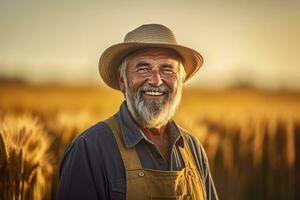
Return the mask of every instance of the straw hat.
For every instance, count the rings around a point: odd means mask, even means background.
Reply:
[[[181,55],[182,60],[184,68],[186,72],[186,76],[185,81],[191,78],[199,69],[203,63],[203,59],[201,55],[196,51],[190,48],[179,45],[176,40],[175,36],[172,31],[168,28],[162,25],[158,24],[147,24],[141,26],[126,34],[125,38],[123,43],[119,43],[109,47],[102,54],[99,61],[99,69],[100,75],[105,83],[112,88],[119,90],[119,74],[118,69],[123,59],[129,54],[139,49],[146,48],[155,47],[168,48],[174,50]]]

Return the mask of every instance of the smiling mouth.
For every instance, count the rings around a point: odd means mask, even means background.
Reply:
[[[151,96],[161,96],[165,94],[163,92],[153,91],[145,91],[144,94]]]

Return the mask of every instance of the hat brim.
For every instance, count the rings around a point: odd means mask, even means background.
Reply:
[[[117,89],[115,90],[120,90],[119,85],[119,74],[118,69],[122,61],[126,56],[135,51],[140,49],[147,48],[155,47],[166,48],[174,50],[181,56],[183,65],[186,73],[186,77],[184,81],[185,82],[191,78],[201,67],[203,63],[203,59],[201,55],[196,51],[190,48],[175,44],[165,43],[146,43],[129,42],[125,43],[120,43],[112,46],[106,49],[102,54],[99,61],[99,71],[100,75],[105,83],[112,88]]]

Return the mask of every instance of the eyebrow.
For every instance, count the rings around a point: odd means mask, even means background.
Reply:
[[[150,64],[146,62],[139,62],[138,64],[137,62],[136,68],[143,66],[150,66]]]
[[[175,67],[171,64],[167,63],[163,64],[162,63],[161,67],[166,68],[173,68]]]

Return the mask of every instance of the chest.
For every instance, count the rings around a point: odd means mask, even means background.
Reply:
[[[167,161],[171,160],[170,159],[171,149],[170,145],[171,146],[169,141],[168,140],[164,140],[162,141],[154,142],[154,145],[157,150],[161,155],[163,158],[164,159]]]
[[[163,137],[156,137],[150,134],[148,135],[147,136],[147,142],[149,142],[149,145],[153,145],[158,152],[161,156],[161,157],[167,161],[170,160],[170,156],[172,147],[169,136],[165,134]]]
[[[142,141],[135,146],[136,150],[141,163],[144,168],[146,168],[158,170],[181,170],[184,166],[184,164],[181,153],[180,154],[179,148],[175,144],[173,148],[171,147],[161,146],[157,146],[146,141]],[[165,159],[166,156],[169,159]],[[166,153],[163,152],[168,152]]]

